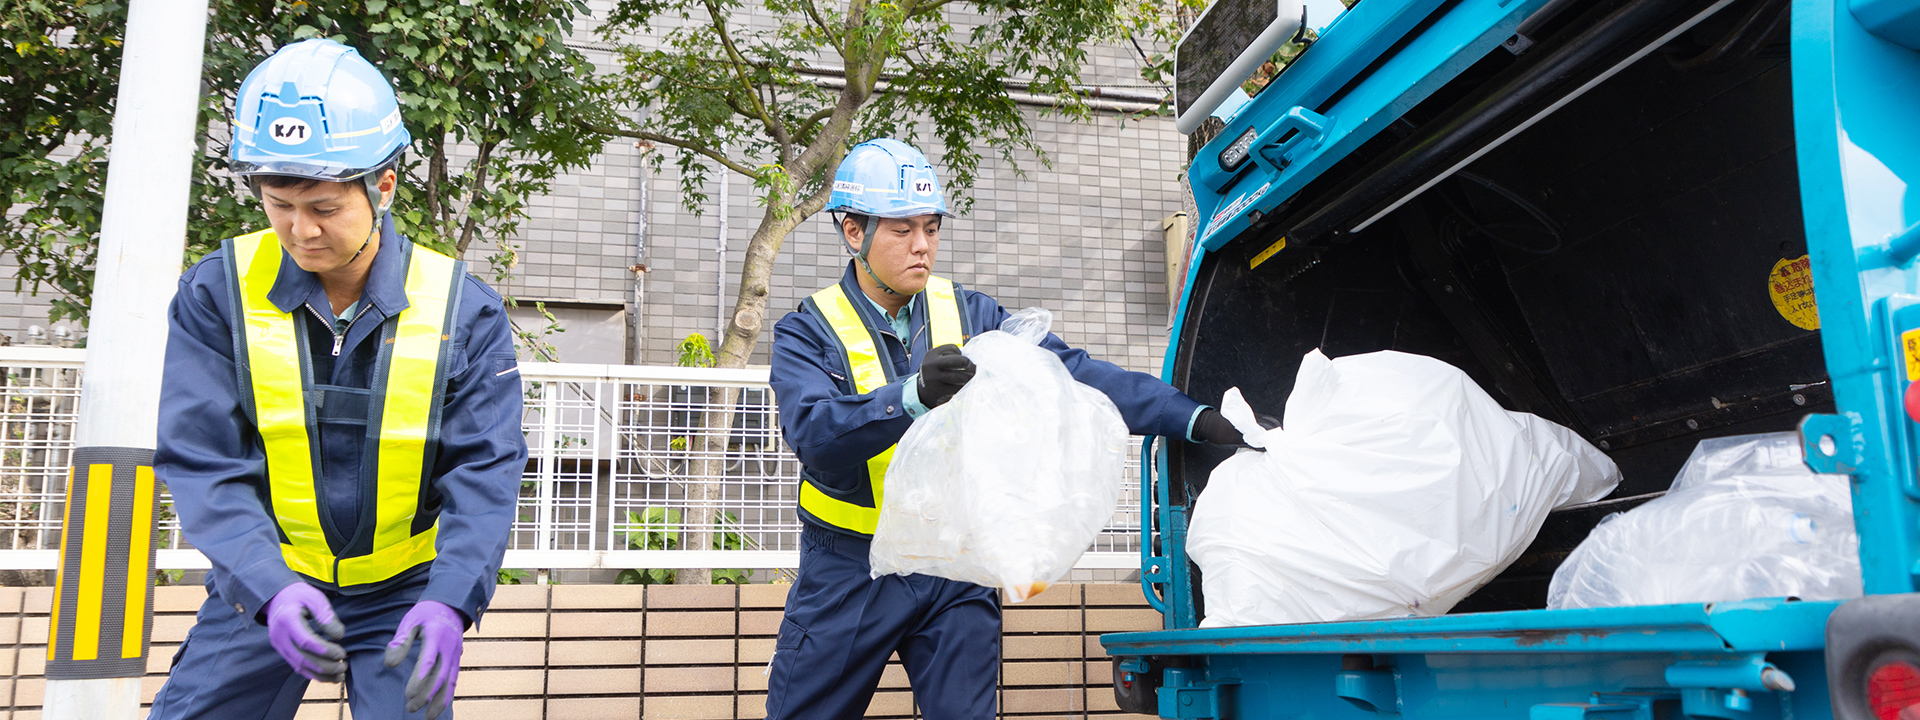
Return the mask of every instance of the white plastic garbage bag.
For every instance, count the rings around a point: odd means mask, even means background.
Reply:
[[[1304,357],[1285,414],[1284,429],[1261,430],[1236,387],[1228,392],[1221,410],[1259,451],[1243,449],[1215,469],[1194,507],[1186,549],[1202,570],[1207,627],[1332,621],[1442,614],[1509,565],[1531,542],[1551,508],[1602,498],[1617,485],[1620,474],[1611,460],[1571,431],[1531,415],[1506,411],[1461,371],[1434,358],[1388,351],[1330,360],[1317,350]]]
[[[975,377],[946,403],[919,417],[897,445],[885,481],[885,491],[870,554],[872,575],[919,573],[1004,589],[1010,602],[1021,602],[1066,575],[1116,511],[1129,433],[1116,407],[1103,393],[1074,380],[1056,354],[1037,345],[1046,337],[1052,317],[1045,309],[1028,308],[1005,320],[1000,329],[975,336],[962,351],[978,366]]]
[[[1698,445],[1667,495],[1603,520],[1556,571],[1549,588],[1548,608],[1581,608],[1724,601],[1791,596],[1809,600],[1847,599],[1864,594],[1847,476],[1815,474],[1803,463],[1804,452],[1798,433],[1786,432],[1705,440]]]

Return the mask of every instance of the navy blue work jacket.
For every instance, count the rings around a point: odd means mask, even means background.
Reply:
[[[860,495],[869,493],[866,461],[899,441],[912,423],[901,398],[906,382],[911,382],[930,346],[924,298],[915,296],[910,317],[910,340],[903,343],[873,304],[865,300],[851,261],[840,283],[865,324],[882,336],[896,376],[903,379],[866,394],[856,394],[834,333],[824,320],[802,311],[790,312],[776,324],[770,371],[784,437],[803,465],[802,471],[824,486]],[[1129,370],[1094,358],[1050,333],[1041,346],[1056,353],[1076,380],[1103,392],[1113,401],[1132,433],[1187,439],[1191,420],[1201,404],[1154,376]],[[955,284],[955,292],[970,325],[977,333],[995,329],[1010,315],[994,298]],[[846,534],[844,529],[821,525],[825,528]]]
[[[266,463],[261,438],[242,408],[243,394],[236,372],[225,251],[211,253],[184,273],[170,309],[170,327],[161,392],[155,474],[171,491],[184,536],[211,560],[210,582],[224,600],[257,619],[276,592],[301,579],[281,559],[281,536],[266,495]],[[439,450],[432,476],[423,491],[432,494],[425,506],[438,508],[437,556],[427,568],[422,599],[444,602],[476,622],[491,599],[512,522],[527,451],[521,430],[522,388],[503,300],[484,283],[468,275],[452,336]],[[332,385],[369,389],[382,324],[407,307],[403,242],[389,220],[384,225],[361,302],[336,357],[329,342],[311,342],[314,377]],[[365,427],[321,424],[319,497],[339,536],[328,536],[337,554],[358,529],[363,504],[375,503],[373,489],[361,486]],[[285,258],[268,298],[276,307],[310,323],[310,338],[331,338],[334,316],[318,277]],[[376,585],[346,589],[350,593],[373,592],[422,580],[417,570]]]

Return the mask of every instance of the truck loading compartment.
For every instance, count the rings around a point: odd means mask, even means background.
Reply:
[[[1834,411],[1811,294],[1795,152],[1785,1],[1736,0],[1383,216],[1379,211],[1554,103],[1712,3],[1659,3],[1664,18],[1594,49],[1559,77],[1561,92],[1537,92],[1529,102],[1499,106],[1540,62],[1564,61],[1602,22],[1650,2],[1559,3],[1558,16],[1536,28],[1525,53],[1496,49],[1233,239],[1205,256],[1194,277],[1170,380],[1206,401],[1237,385],[1255,408],[1277,414],[1284,408],[1301,355],[1317,347],[1331,357],[1392,349],[1436,357],[1462,368],[1508,409],[1530,412],[1575,429],[1618,462],[1625,480],[1607,501],[1554,513],[1523,557],[1453,613],[1543,608],[1552,571],[1601,519],[1664,492],[1699,439],[1793,429],[1804,415]],[[1189,505],[1225,452],[1176,442],[1169,451],[1171,502]],[[1196,617],[1205,617],[1198,567],[1189,579]],[[1450,155],[1434,149],[1465,132],[1480,135]]]

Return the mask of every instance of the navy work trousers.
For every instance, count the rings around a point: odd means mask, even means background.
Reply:
[[[1000,654],[1001,611],[997,591],[974,584],[920,575],[870,577],[869,541],[808,526],[804,529],[798,580],[790,591],[769,673],[768,720],[853,720],[864,716],[890,655],[899,652],[921,714],[927,720],[991,720],[995,714],[995,692]]]
[[[269,646],[268,627],[236,611],[232,604],[223,600],[209,583],[209,597],[200,610],[184,644],[176,651],[170,676],[153,703],[150,720],[290,720],[294,716],[310,681],[297,673]],[[355,720],[414,720],[424,717],[424,711],[405,713],[404,685],[418,655],[418,643],[400,667],[386,668],[383,662],[384,652],[404,614],[413,606],[426,584],[423,576],[421,581],[374,594],[349,596],[327,593],[330,603],[347,630],[343,645],[348,652],[347,697]],[[451,718],[450,710],[439,717]]]

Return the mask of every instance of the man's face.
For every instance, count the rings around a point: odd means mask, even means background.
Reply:
[[[348,267],[373,231],[374,215],[362,182],[356,180],[343,182],[317,182],[303,186],[281,188],[261,187],[262,203],[281,245],[301,269],[315,273],[328,273]],[[381,189],[391,193],[392,176],[389,170],[389,175],[382,178]],[[369,264],[373,253],[370,249],[360,258]]]
[[[923,290],[930,276],[938,248],[941,216],[931,214],[909,218],[899,219],[879,218],[868,260],[875,274],[889,287],[902,294],[911,295]],[[843,224],[847,242],[856,250],[860,250],[863,225],[849,220]]]

